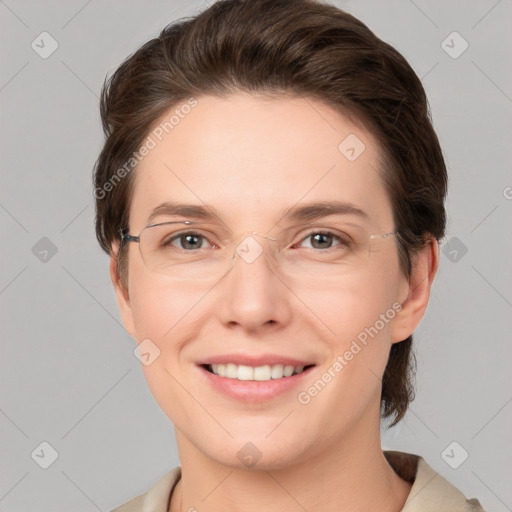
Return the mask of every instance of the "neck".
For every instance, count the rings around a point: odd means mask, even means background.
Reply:
[[[387,462],[380,445],[380,432],[377,417],[377,427],[372,430],[367,420],[360,423],[364,427],[351,428],[351,433],[330,444],[328,449],[307,457],[285,468],[263,470],[253,469],[240,469],[221,464],[197,450],[183,434],[176,430],[182,473],[182,478],[176,487],[172,497],[170,512],[197,510],[204,512],[222,511],[239,512],[276,512],[284,510],[306,510],[310,512],[357,512],[377,509],[382,512],[400,512],[411,489],[411,484],[401,479]]]

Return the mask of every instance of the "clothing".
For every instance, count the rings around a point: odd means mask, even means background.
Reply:
[[[402,478],[412,484],[411,491],[401,512],[484,512],[477,499],[467,500],[463,494],[439,474],[432,469],[421,456],[395,451],[383,451],[384,455],[396,473]],[[167,512],[172,492],[181,476],[181,468],[178,466],[166,474],[145,493],[140,495],[111,512]]]

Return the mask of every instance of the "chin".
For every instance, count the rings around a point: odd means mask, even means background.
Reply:
[[[292,466],[307,458],[307,452],[314,449],[314,446],[304,446],[303,429],[295,427],[293,431],[283,430],[278,436],[276,431],[268,435],[271,429],[266,429],[265,433],[245,432],[232,432],[234,437],[228,439],[226,434],[222,439],[207,439],[203,436],[195,446],[202,453],[217,463],[236,470],[266,471],[281,470]]]

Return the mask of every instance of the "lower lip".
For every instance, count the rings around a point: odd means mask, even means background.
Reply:
[[[301,384],[309,375],[314,366],[309,367],[301,373],[293,376],[276,379],[271,379],[267,381],[246,381],[224,377],[211,373],[202,366],[198,366],[198,368],[210,386],[216,390],[230,397],[241,401],[250,402],[262,402],[274,398],[291,390]]]

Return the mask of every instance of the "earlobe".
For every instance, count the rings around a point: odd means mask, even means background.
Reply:
[[[121,317],[125,328],[130,335],[135,339],[135,332],[133,318],[129,294],[129,290],[122,283],[118,272],[117,257],[119,246],[117,242],[112,244],[112,249],[110,257],[110,275],[116,296]]]
[[[402,308],[400,312],[395,317],[392,328],[392,343],[396,343],[407,339],[415,330],[423,317],[427,307],[431,288],[439,263],[439,248],[436,238],[431,238],[431,240],[421,249],[415,255],[413,259],[411,273],[405,293],[406,295],[401,302]]]

